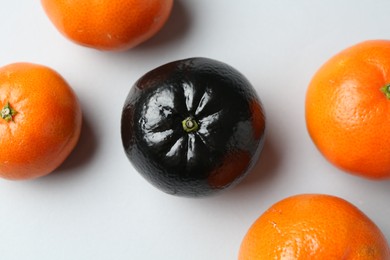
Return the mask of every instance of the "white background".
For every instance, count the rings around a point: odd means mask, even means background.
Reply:
[[[390,205],[388,200],[390,193],[390,181],[374,182],[344,173],[329,164],[317,151],[307,133],[304,116],[304,104],[306,88],[311,78],[320,65],[337,52],[353,44],[369,39],[390,38],[389,21],[390,1],[386,0],[295,0],[250,0],[238,1],[216,0],[177,0],[170,19],[162,31],[146,43],[132,50],[120,53],[102,52],[77,46],[59,34],[44,13],[39,1],[24,0],[12,1],[2,0],[0,11],[0,66],[13,62],[26,61],[47,65],[61,73],[74,88],[82,104],[84,123],[79,144],[73,153],[59,169],[50,175],[33,181],[14,181],[0,180],[0,260],[116,259],[223,260],[236,259],[242,238],[253,221],[272,204],[290,195],[301,193],[324,193],[336,195],[348,200],[365,212],[381,229],[390,241]],[[194,56],[203,56],[226,62],[242,72],[254,85],[264,105],[267,117],[267,138],[261,159],[252,173],[237,187],[218,196],[202,199],[180,198],[165,194],[153,187],[134,171],[122,149],[120,133],[120,118],[123,103],[132,84],[147,71],[170,61]]]

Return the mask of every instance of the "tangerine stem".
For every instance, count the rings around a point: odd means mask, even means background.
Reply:
[[[388,99],[390,99],[390,83],[388,84],[387,84],[381,88],[381,90],[385,95],[387,98]]]
[[[196,120],[191,117],[189,117],[187,118],[182,121],[182,125],[184,130],[189,133],[194,131],[198,130],[199,125],[198,124]]]
[[[9,103],[8,101],[7,104],[2,108],[1,113],[1,118],[2,118],[8,122],[13,121],[13,117],[17,114],[17,111],[12,108]]]

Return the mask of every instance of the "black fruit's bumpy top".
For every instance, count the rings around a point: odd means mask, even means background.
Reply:
[[[238,182],[250,169],[257,160],[263,146],[265,122],[263,111],[259,100],[253,88],[243,75],[228,65],[214,60],[203,58],[193,58],[169,63],[151,71],[138,80],[132,88],[126,100],[122,115],[121,130],[123,145],[129,159],[137,170],[151,183],[167,193],[185,196],[204,196],[226,188]]]

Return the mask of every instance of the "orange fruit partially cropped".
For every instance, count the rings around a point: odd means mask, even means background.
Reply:
[[[58,30],[65,36],[71,40],[81,45],[102,50],[125,50],[133,47],[147,40],[158,32],[163,26],[170,15],[174,0],[70,0],[40,0],[49,18]]]
[[[384,236],[379,229],[365,214],[352,204],[340,198],[334,196],[318,194],[302,194],[286,198],[273,205],[254,222],[243,239],[239,253],[239,260],[307,259],[348,260],[356,259],[367,260],[390,260],[390,248]]]
[[[306,122],[308,131],[314,143],[322,154],[331,162],[338,167],[348,172],[371,179],[381,179],[390,178],[390,139],[387,135],[390,131],[390,40],[372,40],[363,42],[348,48],[328,60],[315,74],[307,90],[306,99]]]
[[[16,180],[36,178],[51,173],[65,160],[77,144],[80,135],[82,116],[80,105],[74,92],[68,84],[57,72],[45,66],[28,63],[15,63],[0,68],[0,107],[1,111],[0,126],[0,177]]]

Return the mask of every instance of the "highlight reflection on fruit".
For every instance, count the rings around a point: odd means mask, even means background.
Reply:
[[[165,64],[149,72],[140,78],[131,89],[123,108],[121,123],[121,132],[124,149],[128,158],[141,175],[156,187],[169,194],[192,197],[209,195],[233,186],[239,182],[251,169],[258,159],[264,143],[265,117],[261,103],[254,89],[246,78],[239,72],[227,64],[207,58],[191,58]]]

